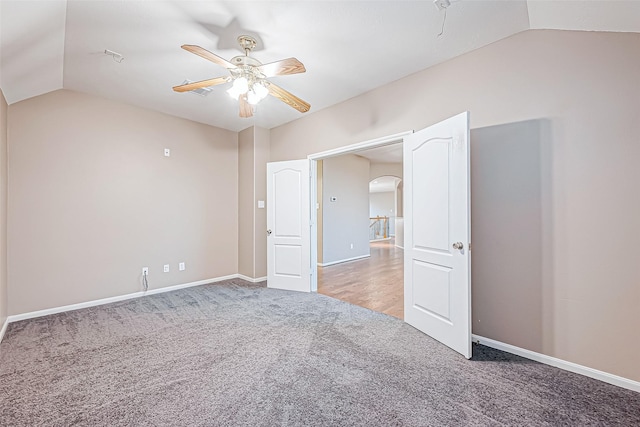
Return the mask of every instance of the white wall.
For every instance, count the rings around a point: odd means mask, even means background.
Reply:
[[[322,171],[323,182],[322,186],[323,208],[323,235],[322,246],[323,252],[322,263],[326,265],[340,261],[369,255],[369,222],[368,218],[369,208],[369,160],[355,155],[344,155],[323,160]],[[334,203],[330,201],[331,197],[338,198]]]
[[[502,325],[515,325],[510,329],[496,326],[479,329],[488,337],[565,360],[640,381],[638,326],[640,322],[640,264],[632,243],[640,239],[639,145],[640,125],[640,34],[541,30],[520,33],[277,128],[271,131],[271,160],[301,159],[307,155],[412,129],[420,129],[466,110],[471,112],[471,127],[476,128],[541,119],[548,123],[547,143],[549,147],[546,176],[547,201],[543,248],[544,273],[535,285],[536,293],[548,295],[541,314],[546,321],[541,325],[521,326],[518,312],[503,312]],[[518,294],[504,289],[509,298],[497,301],[476,292],[474,310],[487,313],[498,306],[526,304],[528,293]],[[519,252],[516,233],[511,254],[516,257]],[[496,268],[506,260],[495,259]],[[528,331],[542,327],[538,334]]]

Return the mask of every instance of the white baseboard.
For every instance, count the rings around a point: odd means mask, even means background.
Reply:
[[[375,239],[369,241],[370,243],[377,242],[387,241],[392,240],[393,237],[389,237],[385,238]]]
[[[251,278],[247,276],[240,274],[239,275],[238,273],[237,278],[253,283],[257,283],[268,280],[266,276],[255,278]]]
[[[404,247],[400,245],[396,244],[395,247],[399,248],[404,250]]]
[[[318,266],[323,267],[329,266],[333,265],[361,259],[370,257],[370,254],[365,254],[367,255],[363,255],[351,258],[334,261],[326,263],[318,263]]]
[[[53,314],[85,308],[102,305],[125,300],[161,293],[168,292],[180,289],[196,286],[237,278],[240,278],[237,273],[232,275],[203,280],[170,286],[138,292],[112,297],[68,305],[14,315],[8,316],[6,323],[14,322]]]
[[[5,334],[9,321],[7,317],[3,323],[3,324],[0,330],[0,342],[1,342]]]
[[[584,366],[546,355],[504,343],[477,335],[472,335],[473,341],[486,346],[510,353],[548,365],[579,374],[630,390],[640,392],[640,382],[632,380]]]

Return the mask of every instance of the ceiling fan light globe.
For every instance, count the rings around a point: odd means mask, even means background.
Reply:
[[[247,78],[243,77],[238,77],[240,78],[235,79],[232,87],[238,94],[242,94],[246,93],[249,89],[248,81]]]
[[[237,100],[240,94],[235,88],[236,87],[231,87],[226,91],[229,95],[232,98],[236,100]]]
[[[265,98],[268,94],[269,92],[267,88],[261,83],[257,83],[253,85],[253,91],[260,100]]]

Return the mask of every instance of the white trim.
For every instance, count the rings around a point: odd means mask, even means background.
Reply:
[[[308,155],[308,159],[313,160],[319,160],[340,155],[347,154],[371,148],[384,146],[402,142],[404,137],[413,133],[415,131],[411,130],[387,136],[353,144],[321,152]]]
[[[358,260],[370,257],[370,254],[366,254],[368,255],[363,255],[351,258],[334,261],[326,263],[317,263],[318,266],[323,267],[329,266],[342,263]]]
[[[473,341],[486,346],[507,352],[548,365],[579,374],[630,390],[640,392],[640,382],[632,380],[567,361],[518,347],[473,334],[472,339]]]
[[[8,326],[9,320],[10,319],[6,318],[0,330],[0,343],[4,337],[6,331]]]
[[[243,280],[253,283],[257,283],[268,280],[266,276],[255,278],[251,278],[247,276],[240,274],[238,274],[237,277]]]
[[[232,279],[239,278],[238,274],[231,275],[181,284],[154,289],[117,296],[79,303],[30,312],[16,315],[8,316],[6,324],[17,321],[40,317],[53,314],[70,311],[122,301],[160,293],[163,293],[185,288],[207,284]]]
[[[396,247],[404,250],[404,247],[397,244],[394,246]]]

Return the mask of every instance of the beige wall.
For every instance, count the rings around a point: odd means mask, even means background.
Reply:
[[[238,137],[239,143],[239,244],[238,248],[239,268],[239,273],[253,279],[266,277],[266,256],[266,208],[258,208],[258,201],[264,201],[266,207],[266,165],[269,160],[269,130],[257,127],[250,127],[240,132]]]
[[[400,178],[404,177],[403,176],[403,163],[370,163],[370,175],[369,177],[370,181],[383,176],[392,176]]]
[[[254,199],[254,127],[250,127],[238,133],[238,250],[238,273],[248,277],[253,277],[254,271],[254,208],[253,210]]]
[[[103,99],[66,90],[60,90],[9,106],[8,119],[10,126],[8,138],[9,178],[9,314],[16,314],[141,291],[141,268],[148,265],[150,289],[235,274],[238,270],[237,248],[238,236],[238,157],[236,133]],[[178,272],[178,262],[186,262],[186,271]],[[163,274],[163,264],[170,264],[172,271]],[[163,157],[164,148],[171,148],[171,157]]]
[[[8,305],[7,300],[8,296],[7,283],[7,109],[8,107],[2,91],[0,89],[0,329],[4,324],[8,314]]]
[[[270,131],[263,128],[255,127],[254,154],[255,161],[254,165],[255,171],[255,198],[254,202],[255,216],[255,268],[253,278],[262,278],[267,276],[267,237],[266,233],[267,227],[266,207],[267,185],[267,176],[266,165],[269,161],[270,151]],[[265,208],[257,208],[257,202],[260,200],[265,201]]]
[[[632,245],[640,236],[640,194],[636,188],[640,178],[638,136],[640,132],[640,34],[557,31],[527,31],[482,48],[275,129],[271,133],[271,160],[303,159],[308,154],[413,129],[420,129],[465,110],[471,111],[471,127],[476,128],[540,119],[548,123],[548,170],[541,174],[549,181],[542,187],[548,189],[545,224],[539,237],[546,252],[542,256],[544,267],[535,291],[547,297],[539,317],[545,321],[541,326],[524,324],[518,320],[520,313],[491,310],[501,304],[526,305],[528,293],[510,293],[505,301],[486,300],[485,307],[473,306],[476,311],[484,312],[485,323],[502,326],[484,328],[475,321],[474,332],[569,361],[640,381],[638,326],[640,322],[640,265]],[[476,292],[484,285],[474,277],[474,299],[483,300]],[[515,234],[511,256],[519,257],[518,238]],[[509,263],[510,259],[494,260],[496,269]],[[540,330],[530,334],[529,327]]]

